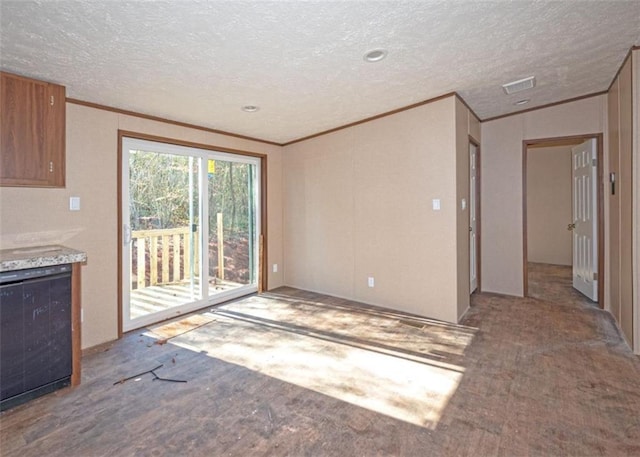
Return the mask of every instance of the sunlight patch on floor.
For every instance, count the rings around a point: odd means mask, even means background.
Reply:
[[[171,339],[172,343],[264,374],[412,424],[432,429],[436,426],[449,400],[456,390],[464,373],[464,368],[453,363],[447,363],[446,357],[429,353],[430,348],[438,347],[441,355],[443,346],[450,347],[451,353],[462,353],[473,337],[473,333],[467,329],[452,337],[443,333],[435,343],[430,332],[411,328],[391,333],[389,318],[382,316],[362,316],[352,310],[343,314],[340,319],[332,321],[330,307],[324,313],[315,309],[313,317],[300,310],[271,301],[259,310],[254,297],[250,304],[241,302],[218,308],[212,313],[216,319],[210,324]],[[408,336],[412,338],[411,344],[401,345]],[[345,328],[338,333],[334,332],[336,326]],[[451,333],[456,334],[455,326],[451,326]],[[391,345],[385,344],[385,334]]]

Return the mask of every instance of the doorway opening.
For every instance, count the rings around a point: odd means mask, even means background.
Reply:
[[[119,321],[120,333],[146,326],[186,313],[258,291],[262,274],[260,257],[264,251],[259,247],[264,240],[263,207],[262,157],[233,153],[153,138],[141,138],[121,132],[120,145],[120,290]]]
[[[588,134],[575,136],[530,140],[523,141],[523,272],[524,296],[555,299],[578,297],[590,303],[597,302],[600,308],[604,308],[604,230],[602,172],[603,155],[602,134]]]

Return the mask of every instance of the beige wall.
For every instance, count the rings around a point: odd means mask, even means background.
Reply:
[[[571,146],[560,146],[562,147],[528,148],[527,155],[527,245],[528,262],[534,262],[561,265],[572,265],[572,247],[571,232],[567,230],[567,225],[572,221],[572,200],[571,167],[572,161]]]
[[[458,289],[458,275],[464,275],[464,266],[459,271],[458,238],[460,230],[456,230],[459,213],[458,197],[464,190],[464,184],[459,190],[455,182],[465,171],[455,169],[463,138],[456,135],[456,127],[463,124],[465,142],[470,123],[477,129],[477,123],[469,122],[467,111],[453,96],[429,104],[285,147],[284,156],[284,190],[285,281],[287,285],[344,297],[452,322],[456,322],[468,305],[468,259],[466,263],[466,298],[463,288]],[[432,199],[440,199],[442,210],[432,210]],[[375,288],[368,288],[366,279],[371,276],[375,278]],[[463,249],[468,249],[466,234]]]
[[[632,159],[633,137],[632,102],[632,79],[631,62],[630,59],[619,74],[619,116],[620,128],[619,175],[618,189],[620,193],[620,317],[619,323],[630,344],[633,340],[632,271],[632,217],[633,213],[632,198],[632,190],[633,168]]]
[[[616,173],[616,195],[608,195],[610,210],[610,239],[611,261],[610,265],[611,285],[610,291],[611,311],[618,322],[628,342],[633,345],[634,341],[633,284],[634,280],[632,247],[634,235],[633,208],[633,152],[634,134],[637,138],[638,132],[634,132],[633,120],[632,62],[630,58],[623,66],[608,95],[610,143],[610,171]]]
[[[88,263],[82,268],[83,348],[117,338],[118,269],[117,260],[117,191],[117,133],[119,129],[190,141],[198,143],[268,154],[268,262],[283,265],[282,236],[282,202],[281,151],[280,147],[114,113],[67,103],[67,184],[65,189],[0,188],[0,202],[2,213],[0,228],[2,247],[24,246],[62,242],[66,245],[88,252]],[[270,267],[268,283],[271,288],[282,285],[282,268],[275,274]],[[69,196],[81,196],[81,212],[69,212],[68,207]]]
[[[634,280],[633,287],[634,295],[633,299],[634,333],[634,350],[636,354],[640,354],[640,49],[635,49],[632,54],[633,76],[633,115],[634,119],[633,148],[634,176],[633,183],[634,191],[633,195],[634,201],[633,212],[634,210],[633,229],[633,266],[632,277]]]
[[[609,309],[616,321],[620,322],[620,214],[620,199],[619,184],[616,182],[616,193],[612,195],[609,182],[605,192],[609,210],[607,215],[608,227],[607,237],[609,256],[609,268],[607,272],[609,276]],[[619,81],[617,77],[608,93],[607,114],[608,112],[609,164],[608,172],[616,174],[616,180],[619,176],[620,127],[619,104]]]
[[[538,139],[605,132],[606,122],[606,96],[601,95],[490,121],[482,123],[481,162],[482,186],[481,198],[482,210],[482,290],[520,296],[523,292],[523,254],[522,179],[523,169],[522,146],[523,140]],[[608,151],[605,146],[605,158]]]

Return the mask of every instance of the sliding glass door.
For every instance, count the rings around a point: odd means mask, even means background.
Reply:
[[[260,220],[260,159],[251,157],[130,138],[123,138],[122,150],[123,290],[123,330],[127,331],[256,291],[258,280],[258,247]]]

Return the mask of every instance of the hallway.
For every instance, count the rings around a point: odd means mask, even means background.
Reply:
[[[583,295],[572,287],[572,267],[563,265],[553,265],[540,263],[528,262],[528,293],[529,297],[549,301],[578,303],[586,305],[598,306],[599,305]]]

